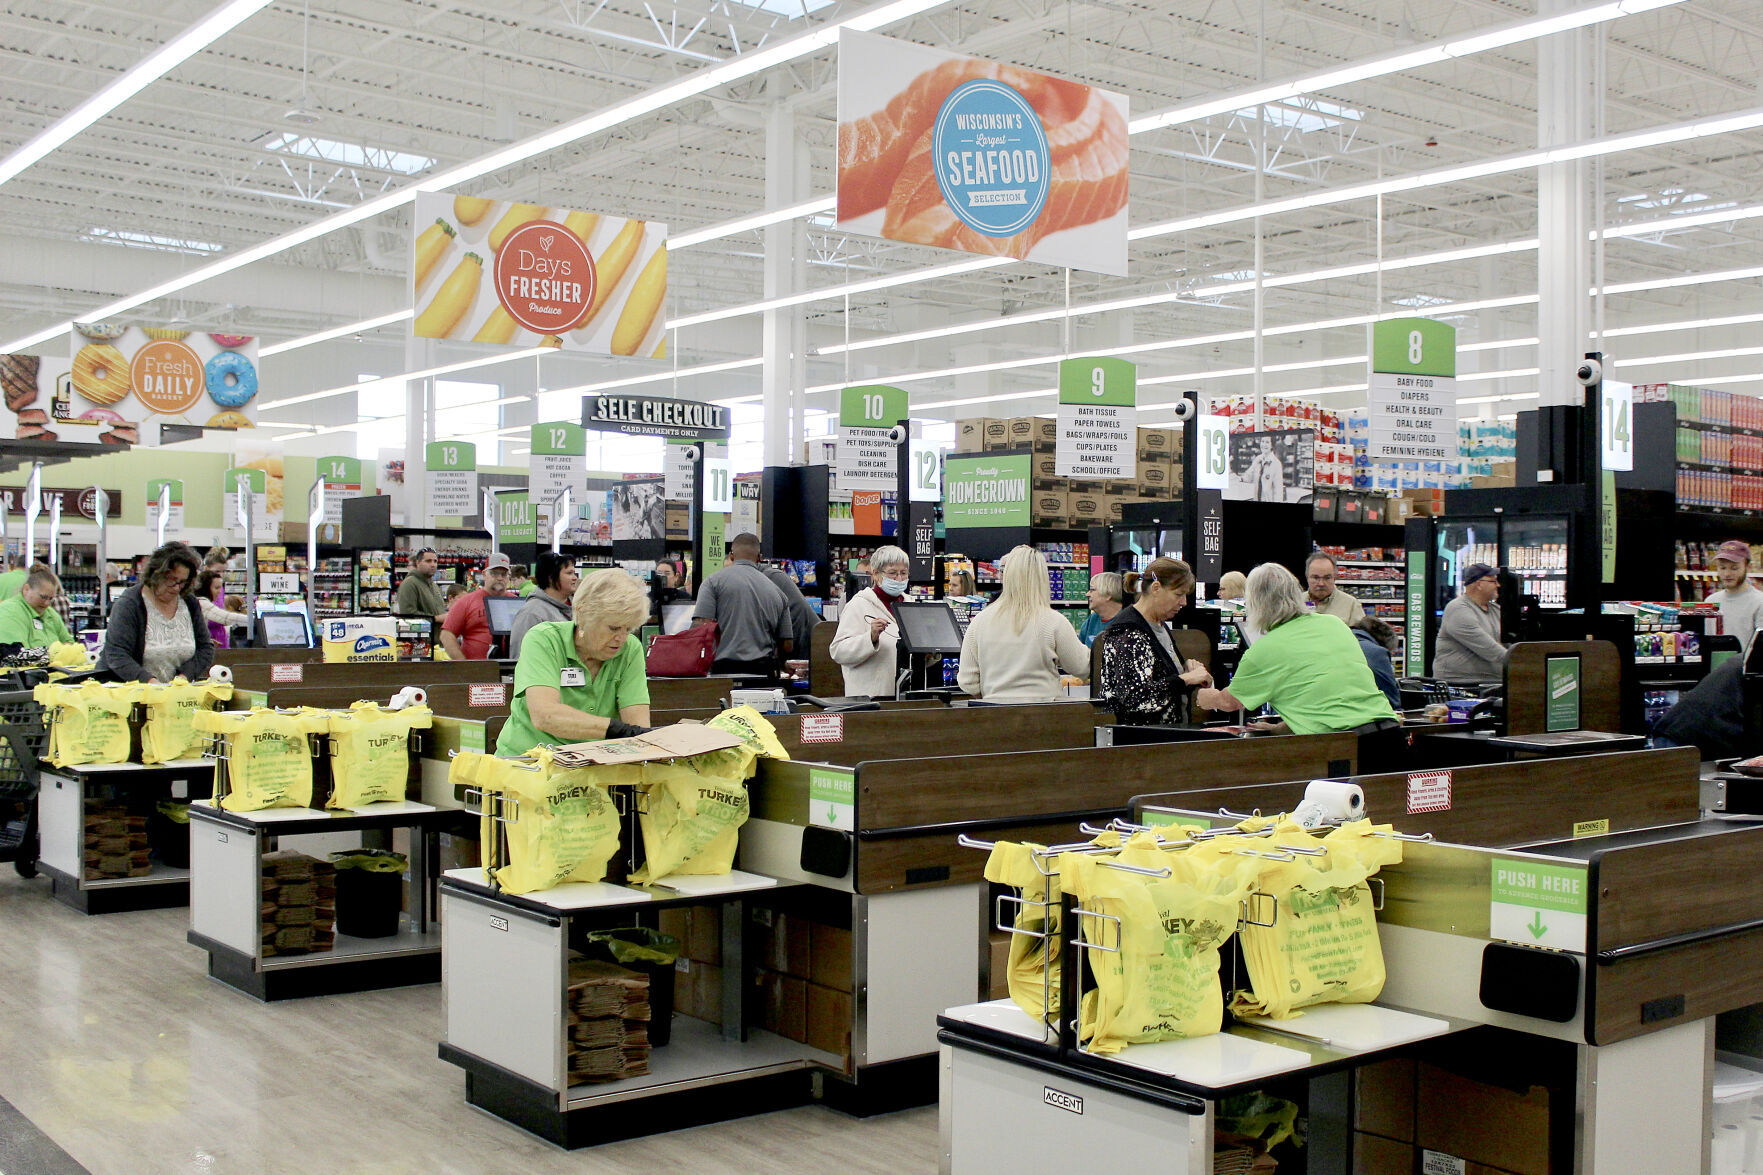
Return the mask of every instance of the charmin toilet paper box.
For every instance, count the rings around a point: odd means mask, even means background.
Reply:
[[[397,660],[397,638],[396,621],[393,617],[359,616],[326,619],[319,624],[324,661],[332,663],[393,661]]]

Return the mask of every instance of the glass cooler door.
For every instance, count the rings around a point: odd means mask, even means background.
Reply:
[[[1544,610],[1561,610],[1567,606],[1568,561],[1570,546],[1569,522],[1566,516],[1509,516],[1505,518],[1502,533],[1502,563],[1520,580],[1523,595],[1534,596]]]

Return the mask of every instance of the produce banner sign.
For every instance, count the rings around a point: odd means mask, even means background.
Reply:
[[[248,336],[116,323],[78,325],[71,336],[67,359],[29,355],[0,355],[0,379],[4,392],[4,414],[0,416],[0,436],[21,439],[132,446],[141,442],[141,425],[151,422],[234,429],[254,427],[259,387],[256,340]]]
[[[947,455],[944,460],[944,516],[946,529],[1028,527],[1030,522],[1029,482],[1032,458],[1026,454],[1001,454]]]
[[[415,336],[527,347],[545,345],[603,355],[657,357],[665,354],[667,262],[666,225],[547,206],[423,192],[415,201],[412,283]]]
[[[839,35],[837,222],[841,229],[895,240],[1123,276],[1127,273],[1128,103],[1125,95],[1030,70],[846,29]]]

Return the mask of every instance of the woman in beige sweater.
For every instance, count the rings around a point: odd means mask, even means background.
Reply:
[[[1001,596],[970,622],[962,644],[958,682],[964,692],[990,702],[1036,703],[1057,701],[1063,697],[1060,681],[1063,674],[1088,681],[1090,656],[1070,622],[1051,607],[1050,583],[1046,561],[1036,548],[1019,545],[1005,557]]]

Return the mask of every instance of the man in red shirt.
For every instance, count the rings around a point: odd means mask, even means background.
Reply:
[[[466,593],[455,600],[447,613],[440,636],[442,646],[450,658],[455,660],[486,659],[492,644],[492,637],[484,603],[485,596],[508,596],[511,562],[506,553],[494,552],[488,558],[484,571],[485,587]]]

